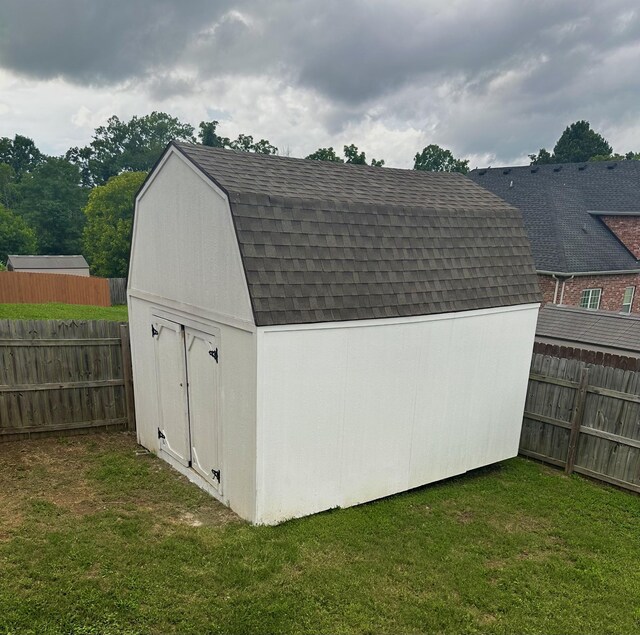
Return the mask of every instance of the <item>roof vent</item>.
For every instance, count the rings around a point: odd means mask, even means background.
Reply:
[[[478,171],[478,175],[483,176],[487,173],[487,169],[483,169]]]
[[[562,166],[557,166],[553,168],[553,171],[556,172],[560,172],[562,170]]]
[[[586,223],[584,225],[583,223],[582,230],[584,233],[588,233],[588,229]]]
[[[607,164],[607,169],[611,170],[617,167],[617,162],[616,162],[608,165]]]
[[[513,180],[511,180],[509,186],[509,188],[513,188]]]
[[[536,166],[536,167],[531,168],[531,173],[537,173],[539,169],[540,168]]]
[[[581,171],[583,171],[587,168],[587,164],[583,164],[583,165],[578,166],[578,170]]]
[[[511,172],[511,168],[507,168],[503,170],[503,175],[506,175],[510,173]]]

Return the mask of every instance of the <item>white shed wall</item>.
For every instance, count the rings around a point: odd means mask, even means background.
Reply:
[[[256,335],[247,287],[228,202],[224,194],[180,156],[170,151],[137,200],[128,295],[138,441],[153,452],[158,452],[158,409],[154,341],[151,335],[152,315],[161,315],[173,321],[208,332],[218,328],[221,444],[221,468],[223,483],[223,500],[242,517],[254,521],[255,499]]]
[[[215,312],[220,318],[233,318],[254,324],[247,285],[227,197],[175,150],[170,150],[163,164],[159,167],[137,200],[129,282],[129,290],[144,292]]]
[[[538,305],[521,306],[424,317],[283,327],[258,328],[257,479],[257,522],[272,523],[338,506],[350,506],[442,479],[517,455]]]

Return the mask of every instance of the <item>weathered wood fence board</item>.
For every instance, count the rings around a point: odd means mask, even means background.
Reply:
[[[77,429],[114,427],[134,429],[134,420],[130,364],[128,325],[105,321],[22,321],[0,320],[0,441],[38,433]]]
[[[127,278],[108,278],[111,303],[113,305],[123,305],[127,304],[127,297],[126,292],[127,282]]]
[[[520,445],[520,453],[564,468],[569,474],[573,471],[635,491],[640,493],[640,370],[636,359],[613,357],[598,360],[601,364],[586,362],[583,355],[564,350],[566,357],[560,357],[557,350],[551,355],[543,348],[537,346],[533,356]],[[605,360],[612,365],[602,365]]]
[[[59,302],[64,303],[103,306],[111,306],[108,278],[102,278],[78,276],[63,274],[34,273],[6,271],[0,273],[0,303],[36,303]]]

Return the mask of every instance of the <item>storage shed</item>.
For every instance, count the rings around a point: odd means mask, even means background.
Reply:
[[[83,255],[9,255],[6,265],[8,271],[35,273],[47,273],[72,275],[89,277],[90,273],[89,266]]]
[[[139,441],[245,518],[256,523],[273,523],[335,507],[350,506],[429,483],[516,455],[538,310],[539,293],[529,244],[518,211],[462,175],[336,164],[171,143],[137,195],[128,290],[136,408]]]

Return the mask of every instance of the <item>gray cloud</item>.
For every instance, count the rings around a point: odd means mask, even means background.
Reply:
[[[430,140],[451,145],[458,153],[514,160],[544,144],[551,145],[569,121],[587,117],[595,125],[618,130],[622,120],[637,124],[640,92],[640,14],[635,0],[555,0],[501,0],[429,2],[422,0],[308,0],[286,1],[134,0],[3,0],[0,10],[0,67],[36,79],[62,78],[78,85],[107,86],[131,82],[143,88],[152,100],[162,101],[196,94],[209,84],[229,87],[261,77],[323,99],[326,106],[318,116],[330,137],[352,128],[365,118],[382,121],[395,129],[410,127],[423,130]],[[207,107],[233,111],[232,104],[217,105],[214,97]]]

